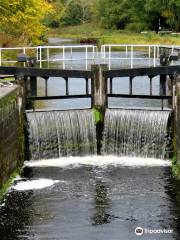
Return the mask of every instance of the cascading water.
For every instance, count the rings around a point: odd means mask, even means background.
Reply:
[[[145,157],[149,157],[156,158],[165,159],[166,155],[167,145],[169,139],[167,131],[167,125],[170,112],[166,111],[157,111],[135,110],[107,110],[105,117],[105,122],[102,151],[103,155],[115,155],[124,156]]]
[[[29,147],[31,159],[38,160],[36,159],[41,159],[58,158],[64,156],[79,156],[92,155],[97,153],[96,135],[95,122],[94,118],[93,111],[89,110],[74,110],[70,111],[43,111],[27,112],[27,117],[29,128]]]

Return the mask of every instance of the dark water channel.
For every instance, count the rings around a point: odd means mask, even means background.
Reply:
[[[22,173],[21,178],[17,179],[6,195],[0,206],[0,240],[119,240],[180,240],[180,183],[172,175],[170,167],[165,162],[159,160],[153,159],[105,156],[100,157],[94,156],[76,157],[53,159],[32,164],[26,163]],[[154,100],[151,101],[139,100],[110,99],[109,105],[113,107],[146,108],[161,108],[161,102]],[[62,101],[40,102],[36,103],[38,108],[58,108],[56,109],[90,107],[90,100],[80,100],[60,100]],[[48,84],[49,88],[49,95],[61,94],[65,93],[65,84],[62,78],[54,78],[49,80]],[[133,84],[133,94],[147,94],[149,87],[149,80],[141,76],[141,78],[135,78]],[[114,93],[124,93],[128,92],[128,79],[124,78],[120,79],[114,79],[114,85],[113,89]],[[70,79],[70,93],[84,93],[85,83],[82,79]],[[153,79],[153,94],[158,94],[159,90],[159,79],[157,77]],[[42,79],[39,83],[39,95],[43,94],[44,88],[44,83]],[[79,69],[84,69],[84,61],[77,63],[72,68]],[[134,233],[137,227],[141,227],[145,233],[140,236]],[[56,63],[55,67],[62,68],[61,63]],[[135,66],[141,66],[142,62],[137,61]],[[114,62],[113,68],[117,68],[119,63]],[[170,107],[166,102],[166,108]]]
[[[0,239],[4,240],[38,239],[61,240],[70,239],[81,240],[85,239],[90,240],[95,239],[100,240],[104,239],[121,240],[125,239],[130,240],[143,239],[150,240],[180,240],[180,198],[179,183],[174,180],[168,167],[123,167],[110,165],[104,166],[94,166],[86,165],[59,167],[35,167],[25,171],[25,176],[32,180],[46,178],[60,181],[51,186],[40,190],[36,189],[23,191],[11,190],[5,200],[5,205],[0,208]],[[134,232],[137,227],[141,227],[147,229],[167,229],[172,232],[168,234],[145,234],[142,236],[137,236]],[[38,183],[34,188],[38,187]]]

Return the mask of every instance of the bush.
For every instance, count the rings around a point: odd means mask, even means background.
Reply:
[[[146,24],[142,23],[133,22],[135,23],[131,23],[127,24],[126,29],[126,30],[139,33],[142,31],[147,30],[149,29],[147,27]]]

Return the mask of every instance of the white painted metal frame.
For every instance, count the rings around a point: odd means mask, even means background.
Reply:
[[[98,56],[98,50],[97,46],[93,45],[74,45],[70,46],[68,45],[66,46],[47,46],[27,47],[20,47],[4,48],[0,48],[0,65],[1,67],[2,63],[15,63],[18,61],[16,60],[3,59],[2,53],[6,51],[18,51],[25,54],[27,53],[27,50],[35,50],[35,54],[37,59],[37,62],[39,62],[41,68],[43,62],[55,62],[62,61],[64,65],[65,60],[66,61],[75,61],[86,60],[86,67],[88,63],[88,60],[96,60]],[[62,58],[53,58],[53,60],[50,56],[50,50],[52,49],[58,49],[62,51]],[[81,58],[73,57],[73,50],[79,50],[84,50],[85,55]],[[70,58],[67,58],[66,55],[66,51],[69,51],[70,53]],[[46,50],[45,58],[43,58],[44,54],[44,50]]]
[[[143,60],[147,59],[151,60],[153,59],[154,66],[156,66],[156,62],[159,58],[160,50],[159,52],[160,47],[166,47],[170,49],[173,53],[174,49],[179,49],[180,51],[180,46],[168,45],[152,45],[134,44],[106,44],[101,46],[101,57],[104,61],[104,64],[106,60],[107,60],[109,64],[109,68],[111,64],[111,60],[130,60],[131,62],[131,67],[133,67],[133,61],[136,60]],[[145,49],[147,48],[148,57],[133,57],[135,56],[134,51],[136,47]],[[119,47],[123,48],[123,50],[125,53],[125,57],[112,57],[112,53],[115,48],[121,48]]]
[[[4,63],[16,63],[18,60],[8,59],[3,59],[3,53],[7,51],[18,51],[22,53],[26,54],[28,50],[33,50],[39,64],[40,68],[42,67],[42,63],[45,62],[49,63],[50,62],[63,62],[63,68],[65,68],[65,61],[76,61],[85,60],[86,66],[86,70],[88,65],[88,60],[97,60],[98,56],[98,50],[97,46],[93,45],[66,45],[64,46],[47,46],[25,47],[0,48],[0,67]],[[157,59],[159,59],[160,47],[170,48],[172,52],[176,49],[180,50],[180,46],[170,45],[152,45],[132,44],[106,44],[101,46],[101,58],[104,62],[108,61],[110,68],[111,60],[131,60],[131,67],[133,67],[133,60],[144,60],[146,59],[153,60],[154,66],[156,66]],[[147,49],[148,57],[135,57],[134,51],[137,47],[139,48],[143,48]],[[112,57],[112,53],[115,48],[119,48],[121,47],[125,53],[125,57]],[[60,49],[62,58],[51,58],[51,49]],[[74,57],[74,52],[78,50],[83,50],[84,54],[82,58]],[[67,53],[71,57],[67,57]]]

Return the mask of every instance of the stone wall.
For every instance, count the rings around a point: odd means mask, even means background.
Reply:
[[[174,150],[173,167],[173,172],[174,172],[176,176],[180,178],[180,81],[179,81],[180,79],[176,79],[176,81],[174,85],[173,86],[173,99],[174,117],[174,135],[173,140]]]
[[[180,161],[180,121],[179,123],[180,119],[180,82],[176,82],[176,92],[175,97],[176,95],[175,104],[175,146],[177,162],[179,163]]]
[[[11,175],[16,169],[22,165],[24,153],[24,134],[23,127],[24,129],[23,116],[23,104],[22,91],[21,87],[15,85],[12,87],[0,87],[0,189],[3,185],[8,180]]]

